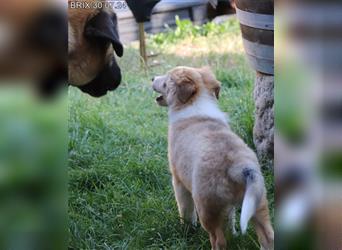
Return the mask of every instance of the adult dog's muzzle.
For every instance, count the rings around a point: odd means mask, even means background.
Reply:
[[[122,76],[121,75],[121,71],[115,60],[115,58],[111,58],[113,59],[107,65],[92,81],[85,85],[78,87],[84,92],[85,92],[94,97],[99,97],[103,96],[109,91],[115,90],[120,84]]]

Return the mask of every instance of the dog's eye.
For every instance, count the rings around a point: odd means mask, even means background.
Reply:
[[[163,88],[166,88],[166,82],[163,83]]]

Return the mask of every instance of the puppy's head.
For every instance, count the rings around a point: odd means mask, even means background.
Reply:
[[[219,99],[220,86],[220,82],[217,81],[214,75],[208,67],[200,68],[180,67],[176,67],[165,75],[159,76],[154,77],[152,86],[153,90],[161,94],[161,95],[156,98],[156,102],[161,106],[167,106],[179,109],[188,105],[194,102],[200,96],[204,94],[212,97],[215,99]]]
[[[114,90],[121,83],[121,71],[116,61],[114,53],[120,57],[123,55],[123,46],[119,39],[116,14],[112,10],[103,8],[76,8],[72,9],[69,5],[69,36],[68,41],[69,47],[68,51],[69,63],[69,83],[80,88],[84,92],[96,97],[105,95],[107,91]],[[105,4],[99,5],[95,5],[96,0],[84,1],[84,4],[94,4],[89,6],[105,6]]]

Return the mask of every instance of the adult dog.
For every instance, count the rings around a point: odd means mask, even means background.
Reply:
[[[47,97],[55,94],[58,89],[66,83],[67,79],[67,24],[66,5],[63,1],[55,0],[48,1],[44,0],[13,0],[9,1],[0,1],[0,75],[2,84],[23,84],[31,86],[43,96]]]
[[[262,249],[273,249],[274,235],[270,220],[264,180],[255,153],[235,134],[231,131],[224,113],[220,111],[217,104],[220,88],[220,84],[208,68],[197,69],[186,67],[177,67],[165,75],[154,77],[153,82],[153,89],[162,95],[156,99],[158,105],[169,107],[169,125],[168,146],[169,160],[173,186],[180,216],[184,220],[188,220],[196,223],[198,216],[202,226],[209,233],[211,245],[213,250],[226,249],[226,243],[224,232],[228,215],[234,211],[234,207],[242,203],[240,224],[242,232],[246,232],[248,221],[253,217],[255,227]]]
[[[119,39],[116,14],[113,11],[107,1],[91,0],[80,0],[76,1],[68,0],[69,7],[68,10],[68,58],[69,84],[76,86],[83,91],[95,97],[99,97],[104,95],[109,91],[116,89],[121,81],[121,71],[115,59],[114,51],[120,58],[123,54],[123,46]]]

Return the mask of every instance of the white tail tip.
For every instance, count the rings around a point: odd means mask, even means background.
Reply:
[[[254,214],[255,213],[256,205],[255,197],[250,195],[250,193],[248,192],[246,192],[243,202],[241,211],[240,224],[242,234],[245,234],[247,230],[248,223],[250,219]]]

